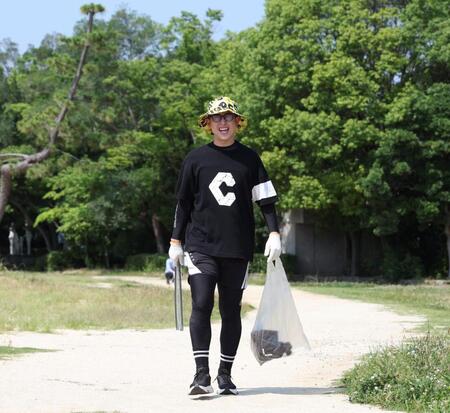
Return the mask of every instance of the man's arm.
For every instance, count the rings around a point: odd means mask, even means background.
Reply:
[[[191,211],[192,209],[192,205],[190,201],[182,200],[178,200],[175,212],[173,228],[171,242],[171,244],[173,240],[176,243],[180,244],[184,241],[184,237],[187,224],[190,218]]]
[[[269,233],[274,232],[280,233],[279,232],[279,226],[276,212],[275,203],[260,206],[261,211],[264,217]]]
[[[182,262],[183,253],[182,244],[184,241],[186,227],[190,217],[192,206],[191,202],[186,200],[179,200],[176,207],[172,235],[170,242],[169,255],[176,263],[179,259]]]
[[[281,241],[279,231],[278,219],[276,214],[275,203],[269,203],[271,204],[261,205],[260,207],[266,222],[269,232],[269,237],[266,243],[265,248],[264,255],[268,257],[268,261],[272,261],[277,259],[281,254]]]
[[[176,188],[176,197],[178,201],[175,212],[172,236],[170,242],[169,255],[176,263],[179,259],[182,263],[183,253],[182,244],[184,241],[185,233],[187,224],[190,218],[194,195],[194,177],[192,165],[188,157],[186,157],[181,168]]]

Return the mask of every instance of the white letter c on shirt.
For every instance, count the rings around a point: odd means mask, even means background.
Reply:
[[[231,206],[235,200],[237,196],[232,192],[228,192],[225,196],[222,192],[219,187],[224,182],[228,187],[232,187],[235,185],[235,181],[231,173],[225,172],[218,172],[215,177],[209,185],[209,188],[215,198],[220,205],[227,206]]]

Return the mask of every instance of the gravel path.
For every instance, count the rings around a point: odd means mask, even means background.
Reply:
[[[0,413],[133,412],[194,412],[198,413],[215,411],[239,413],[284,412],[326,413],[381,412],[378,408],[348,403],[348,399],[335,384],[342,372],[351,367],[361,355],[380,345],[397,343],[409,335],[408,330],[425,319],[417,316],[397,315],[381,306],[292,290],[304,329],[312,347],[311,351],[272,361],[260,366],[251,353],[249,339],[256,311],[250,312],[243,321],[242,339],[233,370],[233,377],[240,391],[240,396],[210,396],[192,400],[186,395],[194,370],[188,329],[179,332],[174,329],[153,330],[83,331],[66,330],[53,334],[43,334],[20,332],[0,335],[0,345],[53,349],[58,351],[43,353],[33,353],[0,362]],[[212,373],[217,370],[219,358],[219,324],[214,324],[210,363]],[[257,307],[263,287],[249,285],[243,300]],[[140,282],[165,286],[163,280],[140,277],[114,277]],[[101,281],[108,281],[103,275]]]

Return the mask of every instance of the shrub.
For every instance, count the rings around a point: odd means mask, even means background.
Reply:
[[[82,259],[77,256],[75,251],[64,249],[66,250],[51,251],[46,255],[44,255],[45,259],[45,266],[44,270],[51,271],[62,271],[69,268],[76,268],[83,267],[85,264]],[[37,265],[42,266],[41,262],[42,258],[37,262]]]
[[[256,253],[253,258],[253,262],[251,264],[249,269],[250,273],[266,273],[267,261],[267,257],[260,253]],[[293,279],[296,272],[296,259],[295,255],[286,254],[282,254],[281,258],[284,268],[289,279]]]
[[[36,256],[32,267],[31,269],[34,271],[46,271],[47,267],[47,254],[43,255]]]
[[[125,269],[130,270],[142,271],[153,272],[164,272],[165,266],[165,262],[167,258],[167,254],[154,254],[140,253],[142,254],[131,255],[126,258]]]
[[[167,254],[152,254],[143,253],[139,254],[133,255],[127,257],[125,265],[125,269],[129,270],[153,272],[164,272],[165,262],[167,258]],[[259,253],[254,255],[254,258],[249,270],[252,273],[266,273],[267,257]],[[281,256],[283,264],[289,279],[295,274],[296,259],[295,255],[284,254]]]
[[[434,336],[429,334],[423,337],[416,338],[398,347],[389,347],[363,357],[362,361],[352,369],[344,374],[343,381],[352,402],[377,404],[389,409],[399,409],[408,411],[432,413],[442,413],[450,411],[450,336]]]
[[[382,263],[382,271],[383,277],[392,282],[396,282],[402,279],[421,278],[424,274],[423,264],[419,258],[408,253],[401,257],[392,250],[388,250],[384,255]]]
[[[6,266],[2,260],[0,260],[0,272],[5,272],[9,271],[8,267]]]
[[[67,260],[63,252],[64,251],[52,251],[48,253],[46,257],[46,261],[47,265],[46,266],[48,271],[60,271],[64,269],[68,265]]]

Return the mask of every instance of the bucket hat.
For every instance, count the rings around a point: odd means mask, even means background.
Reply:
[[[200,127],[205,128],[209,126],[207,121],[208,117],[215,114],[219,114],[227,112],[233,113],[240,117],[241,121],[240,120],[239,127],[241,131],[247,125],[247,121],[246,117],[239,113],[238,107],[237,103],[230,98],[225,96],[223,96],[214,99],[208,103],[208,110],[198,118],[200,119],[198,121]]]

